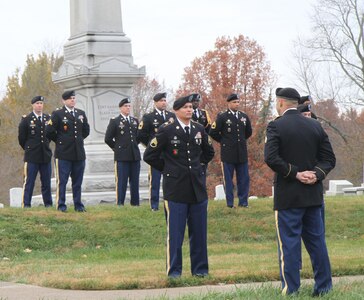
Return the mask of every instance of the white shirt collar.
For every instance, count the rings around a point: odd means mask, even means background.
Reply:
[[[297,110],[297,108],[289,108],[285,110],[282,114],[283,116],[287,111],[292,110]]]
[[[42,117],[43,113],[42,112],[39,116],[34,110],[33,113],[38,119],[38,117]]]
[[[66,110],[70,113],[72,110],[74,113],[74,109],[75,108],[71,109],[66,106],[65,105]]]
[[[160,110],[157,108],[155,108],[156,110],[160,115],[165,114],[165,112]]]
[[[130,116],[126,116],[121,113],[119,114],[126,120],[130,120]]]
[[[176,117],[176,118],[178,121],[180,125],[184,130],[187,125],[189,128],[191,128],[191,123],[190,121],[188,125],[184,124],[181,120]]]

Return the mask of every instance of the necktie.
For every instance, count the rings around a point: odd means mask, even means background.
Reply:
[[[238,118],[238,112],[236,112],[235,115],[238,120],[239,116]]]
[[[185,131],[187,139],[189,139],[190,134],[189,130],[189,126],[186,126],[185,129]]]
[[[197,110],[194,110],[194,116],[196,120],[198,119],[198,115]]]
[[[161,115],[163,119],[163,121],[167,120],[165,118],[164,110],[163,112],[162,110]]]
[[[42,121],[42,117],[40,116],[38,116],[38,119],[41,123]]]
[[[74,118],[74,111],[70,111],[70,113]]]
[[[129,118],[129,117],[124,118],[126,119],[126,123],[129,125],[130,125]]]

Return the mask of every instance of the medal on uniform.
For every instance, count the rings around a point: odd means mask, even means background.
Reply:
[[[197,134],[195,136],[195,141],[197,145],[201,145],[202,141],[202,137],[201,132],[197,132]]]
[[[180,144],[180,141],[177,136],[174,136],[172,140],[171,139],[171,144],[175,147],[179,146],[177,145]]]
[[[84,119],[83,115],[79,115],[78,118],[83,124],[83,119]]]
[[[178,155],[178,149],[173,149],[172,152],[173,155],[176,156]]]
[[[246,119],[247,118],[243,117],[240,119],[244,124],[245,126],[246,124]]]
[[[227,132],[231,133],[229,132],[231,132],[231,128],[229,128],[231,127],[227,128]]]
[[[121,128],[119,129],[123,129],[125,125],[120,121],[119,127]]]
[[[124,131],[122,129],[121,132],[122,136],[124,133]]]
[[[64,131],[68,131],[68,123],[67,125],[68,121],[66,117],[64,117],[63,122],[63,127]]]

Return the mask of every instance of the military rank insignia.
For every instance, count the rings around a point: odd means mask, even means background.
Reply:
[[[150,142],[150,146],[153,148],[156,148],[158,144],[157,138],[154,137]]]

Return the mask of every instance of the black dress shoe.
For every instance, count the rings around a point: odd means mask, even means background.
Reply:
[[[154,212],[158,211],[160,209],[156,208],[152,208],[151,210]]]
[[[58,208],[57,210],[62,212],[65,213],[67,212],[67,208]]]
[[[193,276],[203,278],[203,277],[207,277],[208,275],[208,273],[195,273],[197,274],[193,274]]]
[[[229,208],[235,209],[236,207],[235,206],[227,205],[228,209]]]
[[[248,208],[250,207],[247,205],[239,205],[239,207]]]
[[[79,208],[74,210],[77,212],[81,212],[80,213],[86,212],[86,209],[84,208]]]
[[[330,290],[318,291],[315,290],[314,292],[313,290],[312,297],[321,297],[325,295],[330,292]]]

